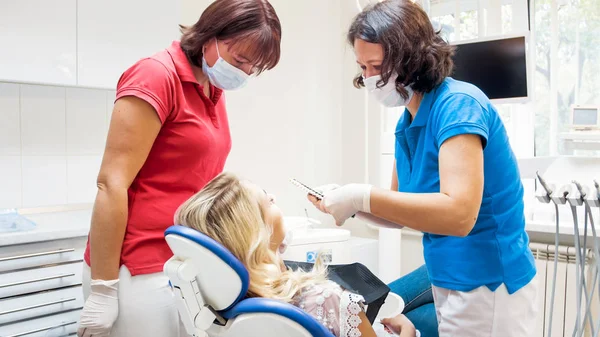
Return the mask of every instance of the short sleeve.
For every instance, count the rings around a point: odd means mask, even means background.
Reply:
[[[343,290],[340,286],[331,281],[324,285],[318,285],[311,287],[303,292],[297,305],[326,327],[331,333],[338,337],[359,337],[361,334],[357,327],[362,323],[358,313],[364,310],[364,300],[362,296]]]
[[[173,88],[174,76],[160,61],[150,58],[146,58],[139,61],[124,72],[120,78],[117,87],[116,99],[128,96],[135,96],[149,103],[156,111],[162,124],[166,121],[173,109]]]
[[[447,139],[463,134],[475,134],[481,137],[483,148],[486,147],[489,134],[489,113],[476,99],[466,94],[452,94],[441,103],[437,109],[437,113],[435,127],[436,143],[439,149]]]
[[[347,291],[343,291],[341,295],[339,307],[340,313],[340,337],[358,337],[362,335],[358,328],[361,322],[360,313],[364,311],[364,298],[357,294]]]

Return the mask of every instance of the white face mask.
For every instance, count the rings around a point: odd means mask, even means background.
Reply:
[[[230,64],[221,57],[218,48],[218,44],[215,40],[218,55],[218,59],[212,67],[209,67],[203,55],[202,62],[202,70],[209,80],[212,85],[224,90],[233,90],[241,88],[246,84],[248,79],[250,76],[238,68]]]
[[[396,84],[397,74],[390,77],[386,85],[380,88],[377,88],[377,82],[382,79],[380,74],[366,78],[363,77],[363,82],[369,93],[377,99],[383,106],[390,107],[405,106],[409,104],[414,94],[414,92],[410,86],[404,86],[408,93],[408,98],[404,99],[396,89]]]

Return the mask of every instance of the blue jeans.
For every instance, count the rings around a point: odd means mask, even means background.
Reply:
[[[432,292],[431,285],[426,267],[423,265],[412,272],[393,282],[388,285],[392,292],[402,297],[405,302],[405,307],[403,312],[407,317],[415,326],[420,332],[422,337],[438,337],[438,325]]]

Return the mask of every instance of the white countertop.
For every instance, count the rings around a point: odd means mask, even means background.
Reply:
[[[0,247],[4,246],[28,243],[55,240],[76,237],[82,237],[87,236],[90,227],[92,210],[88,209],[80,210],[31,214],[22,215],[32,221],[37,225],[34,229],[22,231],[0,233]]]
[[[532,220],[526,223],[526,231],[529,233],[541,233],[552,234],[556,233],[556,225],[555,221],[538,221]],[[572,221],[569,222],[565,221],[561,221],[559,224],[559,231],[561,235],[567,235],[571,236],[575,235],[575,227]],[[585,228],[586,227],[582,219],[578,224],[579,235],[583,236]],[[591,227],[588,224],[588,235],[592,235]],[[596,230],[600,232],[600,228],[596,227]]]
[[[88,235],[91,219],[92,209],[30,214],[23,215],[37,225],[34,229],[24,231],[0,233],[0,247],[4,246],[29,243],[62,239],[76,237],[83,237]],[[555,233],[555,228],[554,221],[538,221],[529,219],[526,226],[526,230],[531,233]],[[561,221],[560,230],[562,234],[573,235],[574,232],[572,222]],[[421,236],[422,233],[411,230],[405,229],[402,234]],[[579,226],[583,234],[583,222]]]

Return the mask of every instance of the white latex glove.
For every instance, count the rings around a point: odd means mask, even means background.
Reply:
[[[314,188],[314,190],[324,195],[325,194],[330,191],[336,189],[340,187],[340,185],[336,184],[329,184],[320,186]],[[322,212],[327,214],[327,212],[324,207],[324,204],[322,204],[321,200],[309,194],[308,197],[309,201],[318,209]]]
[[[108,281],[100,280],[91,280],[91,291],[82,311],[79,326],[77,333],[77,337],[109,337],[112,327],[118,316],[118,280],[112,280]]]
[[[370,213],[370,193],[373,185],[365,184],[349,184],[340,187],[337,185],[325,185],[316,189],[323,192],[324,198],[319,202],[312,201],[320,210],[333,216],[337,226],[342,226],[347,219],[353,216],[358,212]]]
[[[336,189],[340,187],[340,185],[336,184],[326,184],[328,185],[323,185],[315,188],[315,190],[323,194],[332,190]]]
[[[378,227],[389,228],[400,229],[404,227],[404,226],[395,223],[373,215],[369,213],[362,212],[358,212],[357,214],[356,212],[356,218],[361,220],[365,222],[369,225],[375,226]]]

